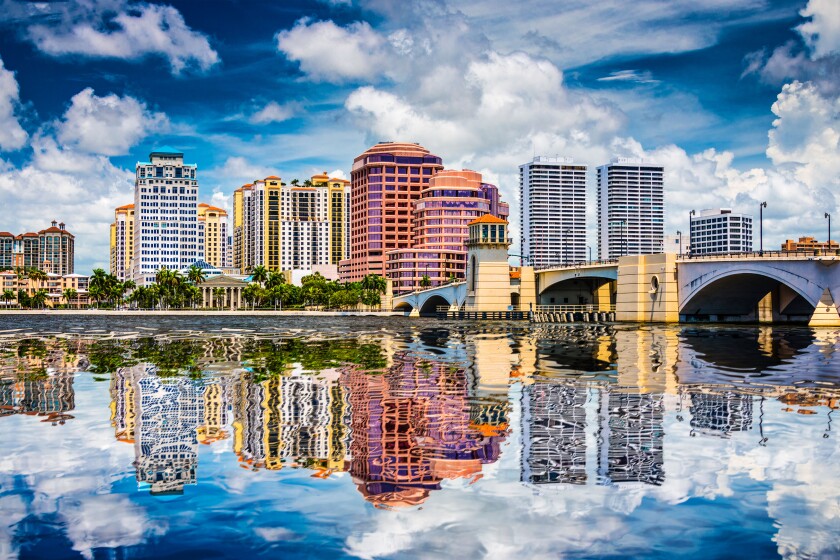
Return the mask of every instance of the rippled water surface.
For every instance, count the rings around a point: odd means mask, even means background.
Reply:
[[[186,557],[369,558],[411,557],[434,558],[672,558],[835,558],[840,556],[840,455],[837,418],[840,401],[840,331],[765,327],[539,325],[380,318],[116,317],[0,316],[0,558],[182,558]]]

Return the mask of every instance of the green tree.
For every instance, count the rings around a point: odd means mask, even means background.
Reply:
[[[269,274],[268,270],[262,265],[258,265],[253,268],[251,280],[257,283],[262,287],[267,280],[268,280]]]
[[[70,307],[71,301],[77,298],[78,293],[76,289],[70,288],[65,288],[62,293],[66,303],[66,307]]]
[[[217,287],[212,290],[212,294],[214,301],[214,306],[221,308],[223,304],[222,303],[224,299],[225,295],[225,288]]]
[[[430,278],[429,276],[424,274],[421,279],[420,282],[420,287],[425,288],[426,288],[430,287],[432,283]]]
[[[0,296],[6,303],[7,307],[9,306],[10,302],[16,299],[16,296],[14,291],[10,289],[7,289],[3,291],[2,296]]]
[[[39,289],[32,295],[31,299],[31,303],[32,307],[34,307],[43,309],[47,300],[49,295],[47,291],[43,289]]]
[[[199,286],[206,280],[207,276],[206,272],[195,264],[189,267],[187,274],[187,280],[197,286]]]

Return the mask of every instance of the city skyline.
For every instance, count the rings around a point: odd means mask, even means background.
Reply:
[[[327,169],[330,176],[349,178],[352,158],[380,140],[419,142],[456,169],[474,169],[498,187],[511,208],[513,237],[518,238],[517,166],[537,155],[572,157],[587,166],[587,244],[595,244],[594,167],[617,157],[648,157],[666,168],[665,234],[688,230],[688,209],[723,208],[754,216],[759,202],[770,201],[763,216],[766,246],[803,235],[825,238],[824,212],[835,212],[840,154],[838,147],[838,15],[825,0],[771,3],[757,0],[704,4],[644,4],[629,12],[619,5],[592,5],[571,1],[550,11],[536,1],[520,8],[483,2],[408,3],[399,13],[382,3],[353,0],[346,2],[251,3],[248,10],[231,9],[230,1],[152,3],[119,1],[37,4],[6,0],[0,18],[0,160],[0,190],[9,209],[2,230],[32,231],[45,219],[64,220],[77,237],[77,269],[108,268],[108,230],[114,208],[126,202],[137,156],[165,143],[196,156],[206,203],[230,210],[230,194],[244,183],[272,175],[304,178]],[[556,42],[549,31],[574,25],[575,32]],[[146,36],[157,27],[163,40],[153,44]]]

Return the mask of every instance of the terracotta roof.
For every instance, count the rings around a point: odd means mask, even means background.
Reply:
[[[272,180],[280,180],[280,177],[272,175],[265,178],[267,180],[271,179]]]
[[[469,223],[468,225],[481,224],[485,223],[492,224],[507,224],[508,222],[491,214],[488,213],[475,220]]]
[[[0,231],[0,236],[14,236],[12,233],[4,231]]]
[[[121,210],[125,209],[126,210],[135,208],[133,203],[131,204],[129,204],[117,207],[116,210]]]

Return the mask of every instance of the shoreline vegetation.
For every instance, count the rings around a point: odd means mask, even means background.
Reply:
[[[407,316],[406,312],[399,311],[323,310],[298,310],[244,309],[237,310],[221,309],[170,309],[166,310],[154,309],[0,309],[0,317],[15,315],[29,316],[34,315],[70,315],[105,316],[206,316],[210,315],[229,316],[376,316],[385,317],[392,316],[396,317]]]

